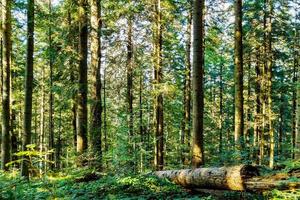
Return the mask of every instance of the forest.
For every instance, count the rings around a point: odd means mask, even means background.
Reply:
[[[300,199],[300,0],[0,0],[0,143],[1,147],[0,176],[0,199],[201,199],[205,200],[220,199]]]

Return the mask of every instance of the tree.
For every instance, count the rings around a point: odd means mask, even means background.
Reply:
[[[31,143],[31,139],[32,111],[32,101],[33,79],[33,64],[34,42],[34,0],[28,0],[27,23],[27,57],[26,61],[25,84],[25,100],[24,107],[25,105],[24,112],[24,126],[23,145],[22,150],[25,151],[27,147],[26,146]],[[23,160],[22,161],[22,165],[21,172],[22,176],[29,177],[29,167],[28,156],[24,156]]]
[[[267,9],[265,12],[265,17],[264,22],[266,38],[265,43],[265,59],[266,59],[265,63],[266,77],[267,81],[266,88],[267,101],[268,111],[267,109],[268,114],[267,123],[268,123],[269,141],[270,142],[269,147],[270,156],[269,163],[269,167],[272,168],[274,167],[274,159],[275,143],[274,132],[272,124],[273,119],[272,106],[272,67],[273,63],[272,42],[272,22],[273,4],[272,0],[265,0],[265,5]]]
[[[77,151],[80,155],[87,149],[87,92],[88,88],[87,81],[87,60],[88,48],[87,44],[88,40],[88,34],[87,5],[87,0],[79,0],[78,10],[79,28],[79,84],[78,97],[77,126]]]
[[[164,165],[164,135],[163,100],[163,95],[161,90],[162,76],[163,78],[162,69],[162,31],[161,20],[162,16],[161,11],[161,0],[156,0],[155,5],[155,17],[154,40],[154,80],[155,88],[157,93],[155,96],[155,101],[154,105],[155,109],[155,133],[156,139],[155,137],[156,142],[155,147],[155,166],[157,170],[162,170]]]
[[[10,92],[11,88],[10,81],[11,61],[10,63],[11,51],[11,0],[2,0],[2,18],[3,22],[2,25],[3,47],[3,76],[2,109],[2,135],[1,156],[2,166],[0,167],[4,170],[8,170],[8,167],[6,165],[10,160]]]
[[[198,167],[204,164],[203,126],[204,101],[203,82],[203,78],[204,70],[203,66],[204,54],[203,49],[204,51],[204,43],[203,39],[204,33],[203,23],[204,17],[204,0],[194,0],[193,9],[193,69],[193,74],[192,78],[193,90],[193,136],[192,159],[192,163],[193,167]]]
[[[244,147],[243,134],[244,129],[243,98],[243,43],[242,36],[243,38],[242,24],[242,0],[236,0],[235,5],[235,57],[234,55],[235,63],[234,79],[235,81],[235,113],[234,124],[235,130],[234,128],[235,143],[237,150],[241,153]]]
[[[49,28],[48,32],[49,48],[49,67],[50,73],[49,77],[50,81],[50,85],[49,104],[49,143],[48,147],[50,151],[51,150],[54,148],[54,122],[53,118],[54,114],[54,109],[53,107],[54,103],[53,84],[53,49],[52,42],[53,44],[52,37],[52,29],[51,24],[52,20],[51,19],[52,9],[52,5],[51,0],[48,1],[49,17]],[[49,160],[52,162],[49,165],[51,170],[53,170],[54,166],[54,152],[51,152],[49,156]]]
[[[101,76],[100,72],[101,68],[101,26],[102,24],[100,14],[101,16],[101,1],[95,0],[91,0],[91,40],[91,59],[92,79],[92,98],[91,96],[93,102],[91,110],[92,121],[91,128],[92,142],[93,148],[95,152],[99,157],[99,161],[101,165],[102,150],[101,145],[101,139],[102,135],[101,133],[101,129],[102,117],[101,119],[102,112],[101,89],[102,88],[101,81]]]
[[[133,142],[134,144],[133,137],[134,139],[133,130],[134,132],[133,127],[133,100],[133,51],[132,32],[133,27],[132,22],[132,18],[130,15],[128,18],[128,23],[127,42],[127,64],[126,62],[127,68],[127,93],[128,113],[128,120],[129,136],[129,140],[130,150],[129,150],[132,155],[134,154],[134,147]],[[132,163],[131,163],[132,165],[134,164]]]
[[[189,12],[187,29],[186,54],[186,65],[184,73],[185,77],[184,78],[184,97],[183,102],[184,108],[183,115],[184,113],[183,120],[182,124],[183,122],[181,141],[182,144],[184,149],[185,145],[187,145],[188,149],[190,149],[190,145],[191,127],[191,38],[192,18],[192,1],[189,1]],[[183,151],[182,154],[182,162],[185,163],[187,158],[184,154],[187,152]]]

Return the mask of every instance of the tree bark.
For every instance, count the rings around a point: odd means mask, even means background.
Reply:
[[[300,64],[299,54],[300,50],[299,37],[299,33],[300,31],[299,26],[296,25],[299,24],[299,20],[300,16],[299,13],[296,17],[295,22],[295,30],[294,57],[294,85],[295,89],[293,93],[293,101],[294,113],[293,111],[294,116],[293,127],[294,125],[293,134],[293,140],[292,144],[293,148],[293,153],[292,157],[297,160],[298,159],[300,159],[300,106],[300,79],[299,62]]]
[[[189,1],[188,7],[189,5],[189,11],[188,21],[187,32],[186,53],[186,59],[185,63],[186,63],[185,71],[184,76],[185,74],[184,81],[184,98],[183,105],[184,103],[183,122],[182,137],[181,139],[183,151],[182,154],[182,163],[184,164],[188,163],[188,160],[187,155],[189,155],[190,146],[191,130],[191,40],[192,18],[192,1]],[[188,149],[188,151],[185,150]]]
[[[296,189],[300,187],[299,181],[291,181],[291,178],[299,178],[300,176],[299,172],[293,173],[289,172],[288,174],[277,174],[269,176],[259,176],[259,170],[255,166],[247,165],[241,165],[237,166],[225,167],[215,168],[217,167],[206,168],[186,169],[178,170],[158,171],[153,173],[160,178],[166,178],[183,187],[195,190],[202,189],[228,190],[239,191],[247,191],[260,192],[275,189],[283,190],[288,189]]]
[[[134,118],[133,111],[133,46],[132,35],[133,23],[132,25],[133,17],[129,16],[127,20],[128,20],[128,24],[127,41],[127,64],[126,62],[127,68],[127,93],[128,113],[128,124],[129,136],[128,134],[129,142],[129,151],[131,155],[130,155],[133,160],[134,156],[134,137],[133,122]],[[134,165],[134,161],[130,164]]]
[[[24,127],[23,146],[22,150],[24,151],[28,148],[25,147],[31,142],[32,110],[32,101],[33,79],[33,64],[34,42],[34,0],[28,0],[27,24],[27,56],[25,74],[25,101],[24,106],[25,104],[24,121]],[[24,155],[22,162],[21,172],[22,176],[29,177],[29,166],[28,157]]]
[[[171,180],[175,183],[183,186],[189,188],[199,188],[214,189],[235,190],[242,191],[246,189],[244,183],[244,179],[252,177],[258,175],[258,171],[255,167],[247,165],[241,165],[239,166],[228,167],[214,168],[203,168],[189,169],[177,170],[159,171],[155,172],[155,175],[161,178],[167,178]]]
[[[48,146],[49,150],[53,150],[54,148],[54,120],[53,122],[54,114],[54,110],[53,106],[54,104],[53,85],[53,59],[52,40],[52,26],[51,22],[52,22],[51,18],[52,10],[52,0],[49,0],[48,4],[49,14],[49,19],[48,17],[49,23],[48,37],[49,47],[49,67],[50,73],[49,77],[50,81],[49,100],[49,142]],[[54,164],[54,152],[51,152],[49,155],[49,165],[50,170],[53,170],[55,165]]]
[[[101,28],[102,24],[101,19],[101,0],[91,0],[90,4],[91,6],[91,35],[90,33],[91,39],[91,57],[92,79],[92,83],[91,94],[92,102],[91,111],[92,121],[90,131],[91,132],[93,149],[97,157],[97,164],[101,169],[102,155],[102,150],[101,143],[102,135],[101,131],[102,117],[102,113],[101,90],[102,86],[101,81],[101,72],[100,74],[101,66]]]
[[[219,78],[220,76],[219,91],[220,100],[219,105],[219,137],[219,155],[222,156],[223,148],[223,63],[221,63],[220,66],[220,71]]]
[[[269,167],[272,168],[274,167],[274,161],[275,141],[274,132],[272,122],[273,124],[272,99],[272,67],[273,63],[272,42],[272,21],[273,5],[272,0],[265,0],[265,5],[267,9],[265,14],[267,19],[266,24],[266,32],[265,55],[267,60],[266,61],[266,73],[267,83],[266,87],[267,103],[267,109],[268,115],[267,119],[269,136]]]
[[[8,166],[5,165],[10,161],[10,91],[10,86],[11,88],[10,82],[11,64],[10,60],[11,52],[11,0],[2,0],[2,22],[3,20],[2,26],[3,48],[3,83],[2,88],[3,86],[2,93],[2,129],[1,162],[2,163],[1,168],[3,170],[8,170]]]
[[[192,78],[193,86],[193,136],[192,159],[192,163],[193,167],[198,167],[204,164],[204,155],[203,134],[203,119],[204,101],[203,82],[204,66],[203,68],[204,56],[204,42],[203,38],[204,34],[204,22],[203,24],[204,16],[204,0],[194,0],[193,9],[193,69],[193,74]]]
[[[77,122],[77,151],[80,155],[85,152],[87,148],[87,92],[88,88],[87,83],[87,60],[88,48],[87,44],[88,40],[87,13],[87,0],[79,0],[78,14],[79,24],[79,82],[78,99]]]
[[[235,114],[234,119],[235,131],[234,129],[235,143],[236,149],[241,155],[244,148],[244,142],[243,140],[244,128],[243,97],[243,41],[242,36],[243,38],[242,23],[242,0],[236,0],[235,5],[235,55],[234,53],[235,63],[234,77],[235,85]]]
[[[162,170],[164,165],[164,129],[163,106],[163,95],[161,89],[161,85],[163,76],[162,71],[162,35],[161,16],[162,18],[161,9],[161,2],[160,0],[156,0],[155,7],[155,28],[154,32],[155,50],[155,62],[154,71],[156,91],[157,93],[155,97],[155,141],[156,139],[155,148],[155,166],[157,170]]]

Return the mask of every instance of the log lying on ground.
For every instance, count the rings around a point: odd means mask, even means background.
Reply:
[[[161,178],[167,178],[175,183],[183,186],[189,188],[200,188],[213,189],[234,190],[241,191],[246,190],[244,182],[245,180],[253,177],[258,175],[258,170],[256,167],[249,165],[242,165],[238,166],[229,167],[213,168],[204,168],[190,169],[178,170],[158,171],[154,173]]]
[[[247,165],[241,165],[239,166],[228,167],[212,168],[205,168],[189,169],[177,170],[159,171],[155,172],[155,175],[161,178],[165,178],[169,179],[175,183],[187,188],[198,189],[230,190],[239,191],[262,191],[274,189],[295,189],[300,188],[300,183],[297,178],[300,178],[298,173],[292,175],[286,174],[278,174],[267,176],[259,176],[259,170],[255,166]],[[295,181],[291,181],[290,177],[296,178]]]

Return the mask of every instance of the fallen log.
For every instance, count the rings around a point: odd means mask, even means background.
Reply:
[[[258,175],[258,170],[256,167],[249,165],[242,165],[238,166],[229,167],[211,168],[204,168],[190,169],[178,170],[158,171],[154,173],[161,178],[167,178],[175,183],[183,186],[189,188],[198,188],[213,189],[232,190],[241,191],[246,190],[244,182],[245,180],[253,177]]]
[[[298,172],[295,176],[295,172],[292,176],[288,174],[278,174],[267,176],[259,176],[259,171],[257,167],[249,165],[242,165],[238,166],[229,167],[211,168],[205,168],[189,169],[177,170],[159,171],[155,172],[155,175],[161,178],[167,178],[175,183],[187,188],[194,189],[207,189],[222,190],[245,191],[262,191],[276,189],[283,190],[296,189],[300,188],[300,183],[297,178],[299,177]],[[297,179],[289,179],[292,177]]]

